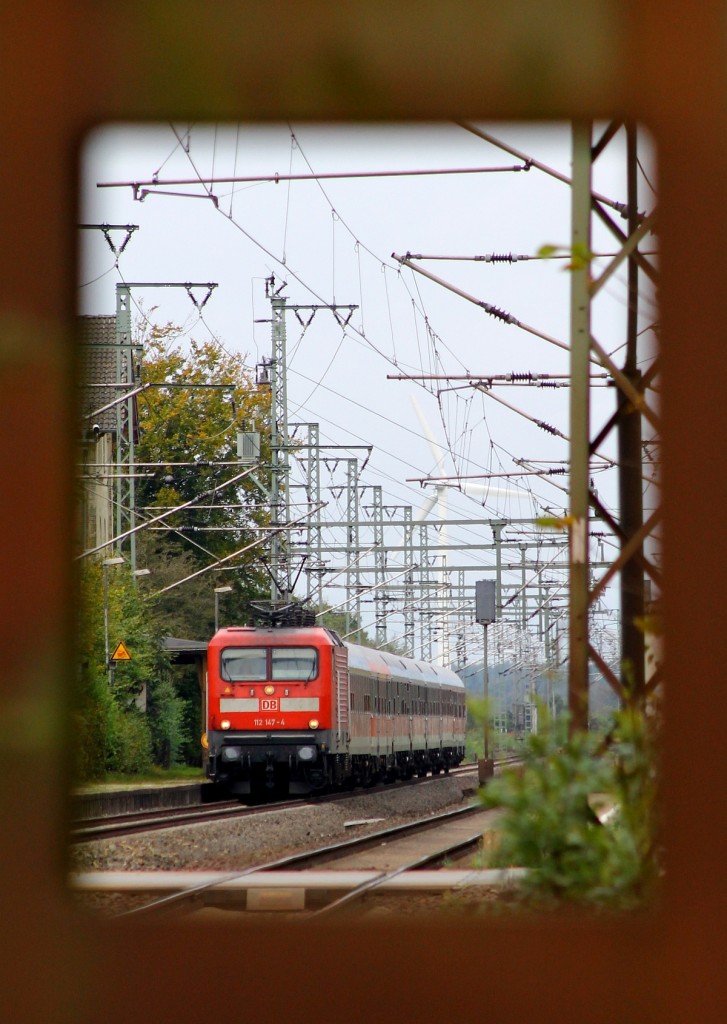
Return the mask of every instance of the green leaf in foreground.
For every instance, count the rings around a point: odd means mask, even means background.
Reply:
[[[656,837],[656,722],[643,714],[628,710],[617,713],[606,739],[592,733],[580,733],[560,744],[551,734],[531,736],[524,766],[492,780],[480,793],[484,806],[504,809],[499,841],[490,860],[491,866],[530,868],[522,892],[525,903],[532,905],[573,903],[622,909],[642,904],[653,891],[658,872]],[[600,805],[613,807],[612,819],[603,825],[593,808]]]

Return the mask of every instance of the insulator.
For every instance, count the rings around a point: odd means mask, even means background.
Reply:
[[[488,262],[505,262],[512,263],[517,261],[518,257],[511,253],[491,253],[484,258]]]
[[[538,386],[545,388],[558,388],[564,386],[563,382],[551,381],[540,381]]]
[[[513,372],[507,375],[509,380],[516,381],[531,381],[535,379],[533,374],[528,371],[526,372]]]
[[[548,424],[543,421],[536,421],[537,425],[546,431],[556,436],[563,436],[561,432],[556,428]]]
[[[510,314],[499,308],[486,303],[482,303],[483,308],[485,308],[486,312],[496,318],[500,319],[509,324],[516,322],[516,319]]]
[[[548,471],[548,475],[565,475],[568,471],[568,467],[551,467]]]

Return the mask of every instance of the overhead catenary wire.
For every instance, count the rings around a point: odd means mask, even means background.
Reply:
[[[227,177],[221,176],[215,177],[214,172],[208,176],[198,173],[196,178],[143,179],[132,181],[97,182],[97,188],[108,188],[131,187],[135,199],[143,200],[154,193],[157,188],[175,186],[202,185],[208,193],[208,197],[212,198],[211,186],[221,184],[270,183],[276,184],[286,181],[306,181],[317,182],[325,180],[335,180],[361,178],[407,177],[519,172],[528,170],[527,161],[519,165],[488,167],[431,168],[425,169],[325,172],[319,172],[304,174],[282,174],[275,172],[270,174]]]
[[[300,275],[258,240],[230,215],[225,214],[216,202],[215,209],[222,214],[242,233],[255,245],[277,263],[284,267],[287,274],[293,277],[309,292],[321,302],[325,301],[313,287],[306,283]],[[353,325],[350,325],[351,331],[369,348],[393,366],[400,366],[396,359],[388,356],[364,334]],[[183,148],[186,156],[197,176],[194,182],[201,185],[211,198],[211,190],[205,182],[209,181],[200,172],[191,156],[188,146]],[[367,247],[363,246],[382,268],[386,268],[387,264]],[[342,218],[341,221],[358,244],[362,245]],[[298,140],[296,140],[302,155],[306,159]],[[179,139],[176,129],[171,125],[172,130]],[[328,205],[334,208],[327,196]],[[312,179],[317,176],[312,174]]]
[[[489,264],[500,264],[504,263],[513,264],[520,262],[555,260],[572,260],[572,254],[567,252],[557,253],[516,254],[511,252],[493,253],[487,254],[459,255],[437,254],[408,253],[409,258],[422,261],[430,260],[435,261],[482,262]],[[591,253],[591,259],[614,258],[619,253]],[[642,252],[643,255],[656,255],[656,252]]]
[[[493,317],[509,325],[513,325],[549,343],[566,351],[570,351],[570,347],[565,343],[521,321],[512,314],[484,300],[478,298],[449,282],[416,265],[409,254],[401,256],[393,252],[390,256],[402,265],[429,279],[477,306]]]
[[[170,512],[138,525],[76,556],[76,560],[83,559],[105,548],[119,543],[133,534],[147,527],[171,514]],[[177,506],[171,511],[179,512],[188,508],[219,490],[238,482],[253,473],[253,467],[245,470],[226,481],[214,485],[188,501]]]
[[[405,426],[404,424],[398,423],[385,416],[380,416],[387,422],[389,422],[416,437],[421,437],[419,433]],[[404,465],[412,469],[419,469],[398,455],[393,456]],[[329,418],[330,423],[340,429],[345,429],[359,440],[364,440],[352,432],[350,427],[343,428],[340,424],[336,424]],[[352,398],[348,398],[347,401],[354,405],[358,406],[364,410],[366,407]],[[322,385],[323,389],[328,391],[341,397],[339,393],[325,385]],[[312,380],[299,371],[293,371],[308,380]],[[381,474],[388,480],[393,479],[387,474]],[[473,500],[477,500],[471,495],[465,495]]]
[[[529,166],[541,171],[569,186],[572,186],[572,179],[563,173],[524,153],[471,122],[461,121],[455,121],[459,126],[485,141],[519,159],[527,162]],[[592,190],[592,197],[625,216],[628,211],[627,204],[613,200],[608,197]]]
[[[377,346],[373,345],[369,339],[364,337],[361,333],[354,328],[353,329],[354,333],[359,335],[369,347],[373,348],[378,354],[382,356],[389,361],[394,363],[394,365],[397,365],[395,353],[394,354],[394,360],[390,360]],[[198,180],[203,183],[201,174],[200,173],[197,169],[195,164],[191,157],[191,156],[188,151],[188,147],[186,147],[185,150],[187,157],[198,175]],[[250,236],[248,232],[244,231],[246,230],[241,227],[241,225],[235,225],[241,230],[247,235],[248,235],[255,244],[260,245],[255,239]],[[272,253],[270,253],[265,247],[261,247],[274,259],[277,257],[274,257]],[[382,266],[382,268],[385,268],[385,264],[380,259],[379,263],[380,262]],[[200,312],[200,318],[206,325],[206,323]],[[392,341],[394,337],[393,332],[393,325],[391,325],[392,327]],[[294,272],[293,276],[300,280],[296,274]],[[428,324],[427,325],[428,331],[430,331],[430,328]],[[329,200],[329,205],[331,205],[332,210],[333,209],[334,209],[332,204],[330,204]],[[359,245],[358,239],[355,244]],[[346,224],[347,229],[350,231],[350,230]],[[288,272],[291,268],[287,268]],[[352,237],[355,237],[352,232]],[[305,159],[305,155],[303,154],[303,155]],[[303,283],[301,279],[301,283],[305,284]],[[324,194],[325,196],[325,191]],[[431,333],[430,336],[431,338]]]
[[[321,504],[282,526],[276,527],[258,527],[259,530],[265,530],[265,535],[229,554],[216,559],[213,563],[200,569],[177,581],[155,592],[153,596],[159,596],[212,570],[221,565],[225,565],[233,559],[269,541],[274,536],[287,531],[299,523],[317,513],[325,505]]]
[[[455,423],[454,430],[454,435],[455,439],[458,437],[456,425]],[[312,396],[313,392],[311,392],[311,393],[306,400],[306,403]],[[450,454],[452,453],[452,449],[450,446]],[[396,356],[396,352],[394,352],[395,358]],[[398,426],[400,424],[394,424]],[[393,336],[392,339],[393,341]]]

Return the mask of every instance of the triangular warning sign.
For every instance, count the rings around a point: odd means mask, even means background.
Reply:
[[[119,642],[116,647],[112,655],[110,660],[114,661],[127,660],[131,660],[131,656],[123,642]]]

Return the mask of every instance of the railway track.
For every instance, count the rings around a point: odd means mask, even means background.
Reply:
[[[474,886],[496,886],[513,879],[513,872],[442,868],[478,851],[484,833],[496,827],[497,811],[484,811],[478,804],[469,806],[285,857],[232,873],[206,872],[137,872],[90,874],[75,878],[75,888],[81,892],[122,892],[137,899],[140,893],[156,898],[116,916],[125,917],[219,909],[242,911],[285,912],[298,914],[330,914],[368,898],[376,892],[389,894],[437,893]]]
[[[88,819],[74,823],[70,835],[71,842],[77,843],[117,837],[210,820],[221,820],[228,816],[242,813],[247,808],[242,808],[238,801],[225,801],[212,806],[205,804],[175,808],[165,808],[152,811],[139,811]]]
[[[305,802],[321,803],[350,798],[354,794],[347,792],[327,794],[304,801],[299,798],[262,804],[245,805],[236,800],[176,808],[164,808],[160,810],[133,812],[79,821],[74,824],[69,835],[73,844],[121,837],[139,833],[199,823],[226,820],[239,816],[265,812],[272,809],[281,810],[298,806]],[[464,765],[450,771],[451,775],[476,774],[476,765]],[[390,788],[386,783],[360,791],[367,794],[383,791]],[[413,786],[426,782],[426,778],[396,783],[398,787]]]

